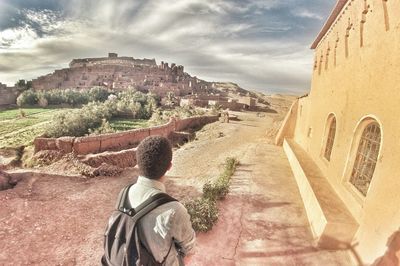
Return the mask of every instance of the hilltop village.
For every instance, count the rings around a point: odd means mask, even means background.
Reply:
[[[107,88],[114,91],[122,91],[134,88],[142,92],[151,92],[161,97],[165,97],[173,95],[177,104],[183,106],[187,105],[201,107],[219,104],[222,108],[233,110],[250,109],[254,109],[256,105],[256,101],[258,97],[255,93],[247,91],[232,83],[208,82],[200,79],[195,76],[193,77],[184,71],[184,66],[173,63],[171,64],[162,61],[158,66],[155,59],[136,59],[132,57],[120,56],[115,53],[109,53],[107,57],[96,58],[74,59],[69,63],[69,68],[56,70],[52,73],[32,80],[32,88],[36,90],[44,90],[73,88],[82,90],[91,88],[97,86]]]

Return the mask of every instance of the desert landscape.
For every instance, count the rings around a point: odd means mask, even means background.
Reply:
[[[127,216],[138,211],[130,192],[128,206],[116,208],[118,193],[130,183],[150,194],[164,189],[181,203],[169,203],[176,207],[157,216],[153,230],[163,238],[151,243],[152,259],[159,258],[167,243],[171,244],[164,261],[196,266],[222,265],[359,266],[400,266],[400,180],[398,176],[400,161],[398,102],[400,55],[400,2],[387,0],[313,0],[283,1],[179,0],[174,1],[86,0],[25,1],[1,0],[0,5],[0,265],[101,265],[103,253],[127,254],[134,253],[148,244],[124,243],[133,236],[135,219]],[[155,154],[163,148],[165,158],[152,165],[151,170],[168,170],[164,176],[143,174],[141,147],[150,136],[165,146],[150,147]],[[183,226],[188,241],[181,241],[168,233]],[[193,244],[194,234],[197,240],[190,255],[180,258]],[[169,222],[176,212],[181,224]],[[154,218],[158,208],[142,221]],[[174,157],[169,165],[171,146]]]

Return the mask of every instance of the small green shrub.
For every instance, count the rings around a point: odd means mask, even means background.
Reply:
[[[205,198],[196,198],[198,199],[191,200],[185,203],[185,206],[191,218],[192,225],[193,229],[197,232],[206,232],[212,229],[213,225],[217,222],[218,218],[218,211],[216,201]]]
[[[92,135],[106,134],[110,133],[114,133],[116,132],[111,126],[109,122],[105,119],[104,120],[103,118],[101,126],[95,129],[89,129],[89,134]]]
[[[214,200],[219,200],[224,199],[229,192],[229,190],[230,180],[226,178],[222,179],[218,179],[216,182],[212,183],[208,182],[203,187],[203,197]]]
[[[92,87],[89,91],[88,93],[89,97],[89,101],[98,102],[104,102],[108,99],[109,95],[111,95],[110,91],[104,88],[100,87]]]
[[[217,180],[212,183],[208,182],[203,187],[203,197],[211,199],[218,200],[224,199],[229,192],[230,181],[231,177],[234,173],[235,172],[238,161],[236,158],[229,157],[225,159],[224,170],[217,179]]]
[[[26,117],[26,113],[23,109],[19,109],[20,115],[21,118],[25,118]]]
[[[218,216],[217,200],[220,200],[225,198],[229,191],[230,181],[231,177],[235,171],[237,166],[239,162],[236,158],[229,157],[225,159],[224,170],[220,175],[216,181],[212,182],[207,182],[203,187],[203,193],[202,197],[186,202],[185,205],[190,215],[193,228],[196,232],[206,232],[212,229],[212,226],[217,222]]]
[[[226,157],[225,165],[223,175],[231,177],[235,171],[237,166],[239,162],[236,158],[232,157],[228,157],[227,159]]]
[[[205,114],[205,113],[202,109],[190,107],[191,106],[186,106],[182,107],[177,107],[171,110],[163,110],[157,109],[153,112],[151,117],[149,121],[152,125],[160,124],[168,122],[171,117],[175,117],[181,119],[187,118],[195,116],[200,116]]]
[[[48,100],[44,97],[39,97],[38,101],[38,105],[43,108],[47,107],[48,105]]]
[[[56,138],[64,136],[73,136],[77,137],[86,135],[91,133],[103,125],[103,118],[107,121],[113,116],[104,104],[96,103],[93,102],[86,105],[81,109],[74,110],[66,112],[59,114],[54,117],[52,122],[47,127],[46,136]]]

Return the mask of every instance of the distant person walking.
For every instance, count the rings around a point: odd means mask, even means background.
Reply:
[[[117,209],[109,220],[105,235],[105,253],[102,259],[102,265],[184,265],[184,259],[187,263],[187,254],[193,247],[195,243],[195,233],[192,227],[189,214],[183,205],[165,193],[165,182],[167,178],[164,174],[172,167],[172,149],[168,140],[160,136],[150,136],[143,140],[138,147],[136,152],[137,162],[139,169],[139,176],[136,183],[128,186],[121,191],[117,205]]]

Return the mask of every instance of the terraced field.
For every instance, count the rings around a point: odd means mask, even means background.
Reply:
[[[61,112],[70,110],[71,109],[53,108],[23,108],[21,109],[14,109],[0,110],[0,148],[9,147],[15,147],[23,145],[29,145],[33,143],[34,138],[44,133],[45,131],[45,125],[50,122],[53,116]]]
[[[0,149],[8,147],[17,147],[22,145],[26,146],[32,144],[35,137],[42,135],[46,129],[46,124],[50,123],[54,115],[71,110],[70,108],[53,108],[25,108],[17,109],[19,108],[12,109],[0,110]],[[123,131],[135,128],[140,128],[147,127],[147,120],[137,120],[125,118],[117,118],[111,120],[110,123],[111,127],[116,131]]]
[[[129,130],[135,128],[144,128],[149,126],[148,124],[148,120],[136,119],[121,118],[117,118],[115,119],[111,119],[110,124],[112,128],[116,131],[124,131]]]

